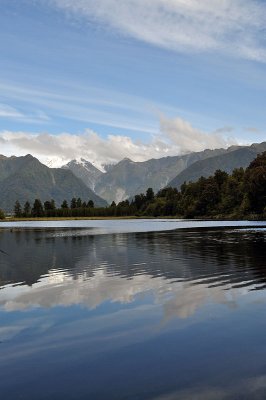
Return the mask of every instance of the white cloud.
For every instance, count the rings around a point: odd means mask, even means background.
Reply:
[[[169,119],[161,114],[160,123],[160,131],[157,135],[153,135],[149,143],[133,139],[127,136],[117,135],[109,135],[105,138],[94,132],[88,129],[81,135],[76,134],[64,133],[57,135],[46,133],[35,134],[24,132],[20,132],[4,131],[0,132],[0,139],[2,143],[1,152],[6,155],[31,153],[43,162],[47,163],[54,160],[57,165],[61,165],[71,160],[81,157],[95,163],[99,166],[106,163],[110,163],[119,161],[125,157],[127,157],[135,161],[143,161],[152,158],[159,158],[165,156],[171,156],[194,151],[200,151],[208,148],[213,149],[215,148],[226,147],[236,142],[232,139],[226,137],[219,133],[205,133],[195,128],[188,122],[180,118]]]
[[[162,116],[161,115],[160,121],[161,131],[178,150],[177,153],[184,153],[194,151],[200,151],[208,148],[212,149],[222,147],[226,147],[230,143],[231,145],[234,141],[229,139],[225,139],[220,133],[216,131],[210,134],[206,133],[194,128],[190,123],[181,118],[177,117],[173,119],[168,119]],[[218,130],[224,130],[222,127]]]
[[[265,37],[264,30],[266,19],[266,3],[255,0],[206,0],[202,1],[194,0],[126,0],[121,1],[113,0],[50,0],[50,3],[76,16],[81,16],[90,21],[99,23],[121,34],[164,48],[176,51],[189,52],[211,52],[216,51],[256,61],[266,61]]]

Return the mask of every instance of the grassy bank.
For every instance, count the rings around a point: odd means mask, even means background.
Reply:
[[[42,221],[65,221],[88,220],[132,220],[155,219],[174,219],[193,220],[198,221],[196,220],[225,221],[266,221],[266,215],[252,214],[242,216],[231,214],[229,215],[205,216],[198,218],[188,218],[184,216],[156,216],[158,217],[150,216],[123,216],[89,217],[49,217],[23,218],[7,217],[4,219],[0,220],[0,222],[19,222]]]

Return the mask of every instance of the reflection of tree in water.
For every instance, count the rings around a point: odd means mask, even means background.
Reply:
[[[28,229],[24,230],[2,231],[0,235],[1,246],[9,255],[0,258],[0,285],[13,282],[22,282],[31,285],[37,282],[41,276],[47,274],[49,270],[57,269],[68,270],[74,268],[76,260],[83,248],[82,243],[86,237],[68,237],[52,236],[56,231],[42,230],[33,230]],[[87,241],[92,239],[94,237],[87,237]]]
[[[167,278],[187,280],[205,279],[205,283],[214,284],[239,283],[253,279],[261,283],[266,279],[265,260],[266,253],[265,248],[265,231],[253,231],[220,229],[207,230],[209,229],[199,229],[195,230],[178,230],[169,234],[167,232],[154,234],[156,236],[155,245],[153,240],[149,240],[149,234],[146,234],[146,242],[151,255],[158,246],[158,242],[165,261],[162,270]],[[143,243],[143,236],[139,240]]]
[[[74,278],[88,279],[101,268],[111,275],[117,275],[128,278],[141,274],[147,274],[154,277],[161,276],[166,279],[185,280],[191,281],[195,284],[203,280],[208,285],[221,285],[229,283],[236,285],[249,285],[251,280],[259,284],[266,282],[265,263],[265,231],[249,231],[231,230],[227,229],[211,229],[180,230],[163,232],[98,235],[81,235],[82,231],[52,230],[17,230],[0,232],[0,246],[8,255],[0,255],[0,285],[22,282],[31,285],[37,282],[41,276],[52,270],[57,271],[65,271]]]

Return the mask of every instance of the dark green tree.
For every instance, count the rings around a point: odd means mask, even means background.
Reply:
[[[262,215],[264,209],[266,205],[266,151],[260,155],[253,161],[250,164],[246,171],[245,178],[245,185],[250,203],[251,211]]]
[[[217,169],[214,175],[214,179],[219,188],[221,188],[221,187],[226,181],[228,177],[228,174],[226,172],[219,169],[218,171]]]
[[[82,201],[80,197],[77,199],[77,203],[76,204],[77,208],[81,208],[82,206]]]
[[[94,202],[91,200],[89,200],[87,206],[88,204],[88,208],[94,208]]]
[[[42,203],[40,199],[35,199],[32,209],[32,216],[35,217],[43,217],[44,215],[44,211]]]
[[[152,201],[154,198],[154,192],[152,188],[148,188],[146,192],[146,197],[147,201]]]
[[[30,201],[26,201],[23,208],[23,213],[24,217],[28,218],[29,216],[30,218],[31,212],[31,206],[29,202]]]
[[[14,214],[16,218],[18,218],[22,217],[22,210],[20,202],[18,200],[15,202],[14,209]]]
[[[52,208],[51,201],[45,201],[44,204],[44,210],[47,211],[51,210]]]
[[[72,198],[70,208],[73,209],[77,208],[77,202],[76,198]]]
[[[137,210],[139,210],[144,206],[146,199],[145,195],[142,192],[141,194],[135,195],[134,200],[134,202],[133,202]]]
[[[56,208],[55,200],[53,199],[52,198],[50,202],[51,210],[55,210]]]
[[[64,200],[61,205],[61,208],[66,209],[68,209],[68,204],[66,200]]]

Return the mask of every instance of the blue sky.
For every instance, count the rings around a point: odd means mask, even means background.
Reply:
[[[149,158],[201,150],[205,148],[225,147],[233,143],[249,143],[265,141],[266,59],[266,3],[253,0],[205,0],[201,2],[192,0],[0,0],[1,61],[0,66],[0,135],[1,153],[8,155],[32,153],[47,163],[59,164],[78,157],[83,157],[99,164],[127,157],[140,161]]]

